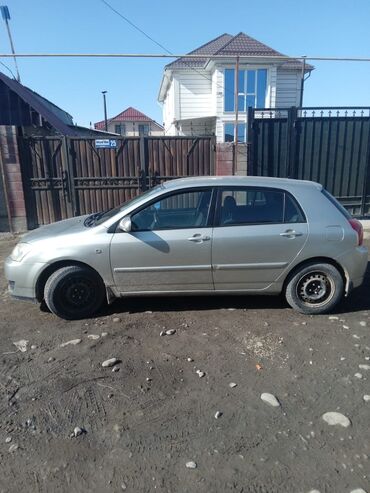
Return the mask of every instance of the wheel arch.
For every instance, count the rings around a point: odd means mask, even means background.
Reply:
[[[347,293],[349,290],[349,277],[345,270],[341,264],[335,260],[329,257],[311,257],[313,258],[306,259],[302,261],[298,264],[293,267],[287,274],[283,283],[282,292],[284,294],[286,290],[287,285],[292,277],[302,268],[309,264],[314,263],[327,263],[337,268],[342,277],[343,281],[345,285],[345,292]]]
[[[104,280],[96,269],[93,268],[89,265],[83,262],[71,260],[62,260],[53,263],[49,265],[42,271],[37,280],[35,290],[37,302],[42,302],[44,298],[44,291],[46,283],[50,276],[55,272],[61,268],[71,266],[79,266],[87,268],[95,273],[101,280],[104,286],[105,286]]]

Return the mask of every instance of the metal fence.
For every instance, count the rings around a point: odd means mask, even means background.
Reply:
[[[213,175],[214,171],[215,137],[133,137],[116,139],[116,148],[96,148],[95,138],[36,137],[30,138],[20,137],[18,141],[24,186],[28,225],[29,229],[45,224],[75,216],[109,209],[123,203],[143,191],[165,180],[188,176]]]
[[[250,151],[248,167],[248,173],[252,175],[284,177],[318,181],[331,193],[354,215],[360,217],[370,217],[370,107],[315,107],[303,108],[291,107],[291,108],[261,109],[249,109],[248,132],[248,139]]]

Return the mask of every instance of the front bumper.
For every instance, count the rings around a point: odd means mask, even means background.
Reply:
[[[5,277],[7,279],[9,292],[12,297],[19,299],[27,299],[31,301],[36,300],[36,283],[39,276],[45,267],[45,263],[38,263],[16,262],[9,257],[5,261],[4,265]]]

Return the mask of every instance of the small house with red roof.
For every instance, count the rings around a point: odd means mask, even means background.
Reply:
[[[302,77],[308,76],[314,67],[301,61],[287,56],[242,32],[236,35],[223,34],[188,53],[194,56],[179,58],[165,66],[158,97],[159,102],[163,104],[163,119],[166,135],[215,135],[220,143],[234,141],[234,128],[236,117],[235,101],[238,100],[238,142],[247,142],[248,114],[248,107],[259,108],[284,108],[294,106],[299,106],[301,97],[301,85]],[[237,57],[239,57],[238,93],[236,98],[236,83],[235,70]],[[203,55],[197,58],[196,54]]]
[[[164,134],[164,127],[140,111],[132,107],[129,107],[117,115],[107,120],[108,132],[115,133],[124,136],[160,136]],[[94,124],[95,129],[100,130],[105,130],[105,121],[103,120]]]

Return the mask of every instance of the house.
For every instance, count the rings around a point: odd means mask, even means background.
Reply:
[[[247,115],[248,107],[261,108],[280,108],[299,106],[301,94],[301,82],[303,75],[311,72],[314,67],[305,63],[304,70],[302,62],[288,57],[241,32],[237,35],[223,34],[191,52],[192,55],[207,55],[207,58],[182,57],[165,66],[160,88],[158,99],[163,105],[163,120],[166,135],[208,135],[215,134],[219,143],[234,141],[235,107],[235,75],[236,57],[239,57],[238,94],[238,142],[247,142]]]
[[[108,131],[124,136],[160,136],[164,134],[163,126],[159,124],[143,113],[132,107],[129,107],[114,117],[107,120]],[[103,120],[94,124],[95,129],[101,130],[105,130],[105,121]]]
[[[111,134],[75,125],[71,115],[47,99],[24,85],[0,72],[0,231],[23,231],[27,229],[26,199],[25,187],[30,181],[29,175],[30,171],[25,165],[22,169],[19,147],[19,141],[24,138],[62,136],[78,138],[94,138],[98,139],[111,136]],[[49,166],[57,166],[59,162],[55,158]],[[43,184],[47,182],[47,177],[43,177]],[[41,161],[45,156],[40,156]]]

